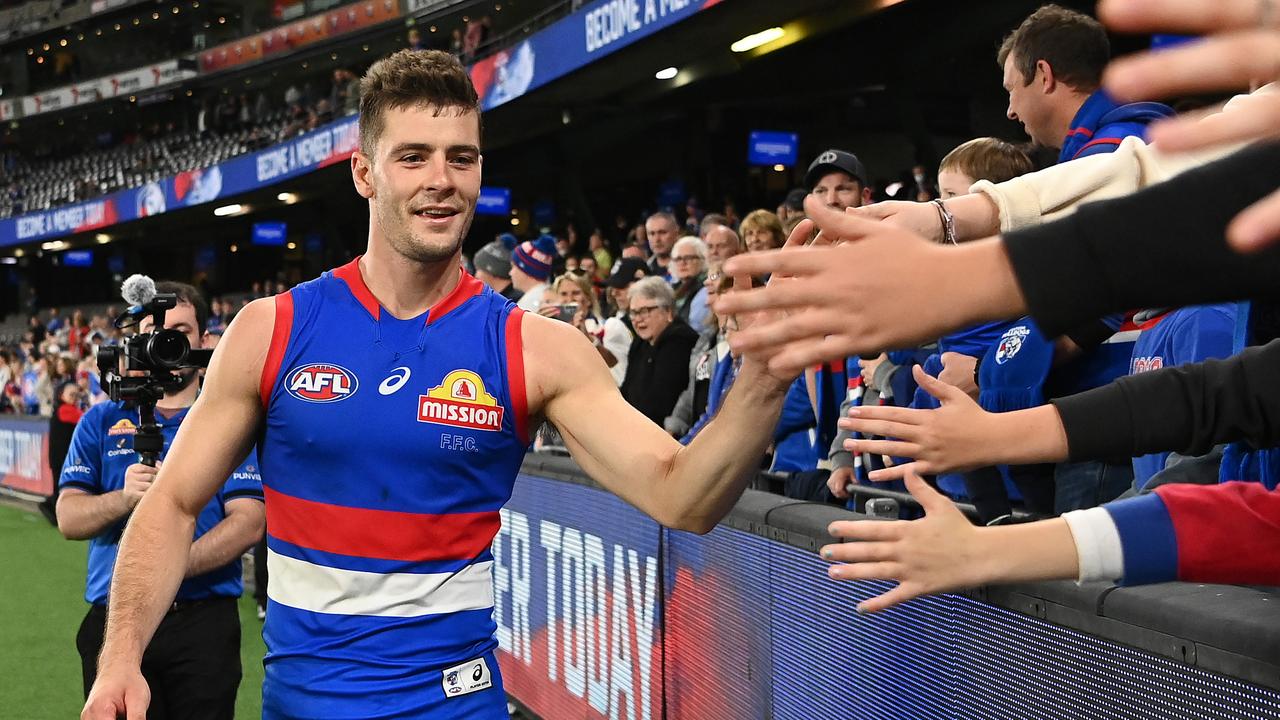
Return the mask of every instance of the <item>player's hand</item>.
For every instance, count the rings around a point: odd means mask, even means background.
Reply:
[[[938,210],[932,203],[925,203],[902,201],[885,201],[845,210],[862,218],[883,221],[934,242],[943,242],[944,230]]]
[[[880,436],[887,439],[848,439],[843,446],[852,453],[870,453],[912,458],[914,462],[873,471],[868,475],[871,480],[884,481],[903,478],[910,472],[929,474],[969,469],[992,464],[991,450],[1006,442],[1016,442],[1018,438],[1001,438],[1004,428],[993,413],[985,412],[963,391],[927,374],[918,364],[912,370],[914,378],[921,388],[941,402],[941,408],[928,410],[885,406],[865,406],[850,408],[848,417],[839,419],[840,429],[855,431],[866,436]]]
[[[104,667],[100,671],[82,711],[80,720],[116,720],[121,717],[127,720],[145,720],[151,697],[150,691],[145,679],[137,668],[126,671],[115,671]]]
[[[979,585],[985,581],[983,565],[990,560],[977,547],[978,531],[950,500],[931,488],[915,472],[906,474],[907,489],[925,510],[925,517],[914,521],[837,521],[830,525],[829,532],[834,537],[858,541],[826,545],[820,551],[822,558],[836,562],[827,571],[834,580],[896,580],[899,584],[890,591],[858,604],[858,612],[879,611],[916,597]]]
[[[841,499],[848,499],[850,495],[846,487],[852,482],[853,476],[853,467],[841,467],[833,470],[828,478],[827,483],[828,488],[834,497]]]
[[[139,463],[135,463],[126,469],[124,486],[122,489],[122,493],[130,508],[135,507],[152,485],[158,473],[161,463],[157,463],[156,468]]]
[[[720,303],[727,297],[751,291],[751,276],[760,274],[739,272],[733,274],[733,292],[721,294],[716,302],[715,309],[719,317],[728,317],[729,337],[758,328],[788,322],[787,310],[770,309],[731,313],[727,314],[720,311]],[[798,376],[804,367],[779,367],[770,362],[774,348],[762,347],[752,351],[742,352],[745,368],[747,363],[758,366],[777,381],[783,388]],[[826,245],[830,243],[830,239],[815,235],[816,225],[811,221],[806,219],[797,224],[781,249],[773,252],[786,254],[798,251],[811,243]],[[770,274],[766,288],[780,287],[788,284],[796,279],[785,273],[775,272]]]

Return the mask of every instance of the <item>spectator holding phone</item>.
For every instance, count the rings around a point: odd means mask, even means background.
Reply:
[[[589,338],[596,347],[600,347],[604,333],[604,319],[589,276],[576,273],[567,273],[555,279],[551,286],[557,302],[553,304],[544,304],[539,310],[539,314],[571,324]]]

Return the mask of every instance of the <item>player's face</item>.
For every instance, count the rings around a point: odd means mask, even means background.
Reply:
[[[452,258],[459,250],[472,221],[481,183],[479,120],[475,113],[454,108],[412,107],[390,110],[386,113],[384,129],[378,141],[368,177],[367,197],[371,200],[371,221],[395,252],[406,258],[420,262],[438,262]]]

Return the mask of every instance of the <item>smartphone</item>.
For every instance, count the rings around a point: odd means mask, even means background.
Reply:
[[[568,323],[572,323],[573,319],[577,314],[579,310],[579,305],[576,303],[566,303],[558,306],[559,312],[555,319]]]

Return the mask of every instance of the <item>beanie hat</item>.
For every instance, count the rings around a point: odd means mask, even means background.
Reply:
[[[477,251],[473,260],[473,264],[478,271],[484,271],[495,277],[505,279],[510,278],[511,260],[511,254],[501,238],[486,244]]]
[[[512,254],[511,260],[513,265],[535,280],[544,281],[550,276],[553,261],[557,254],[554,237],[544,234],[535,241],[527,241],[516,247]]]

